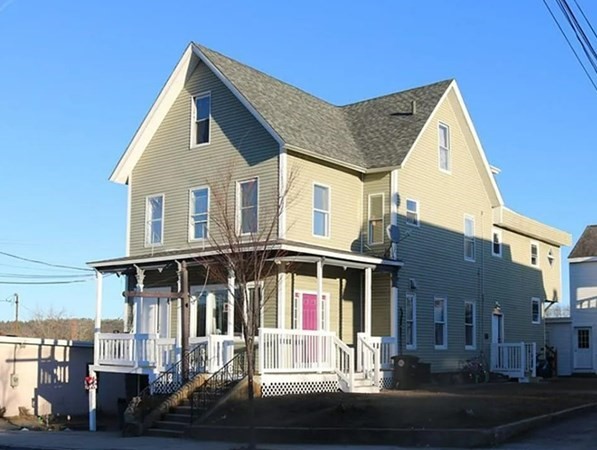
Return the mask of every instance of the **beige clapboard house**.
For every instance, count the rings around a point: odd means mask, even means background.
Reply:
[[[454,79],[344,106],[336,106],[202,46],[190,44],[114,170],[111,180],[128,186],[127,247],[124,257],[90,263],[97,270],[100,289],[102,273],[121,273],[128,277],[128,289],[144,293],[126,300],[126,334],[97,334],[94,370],[149,376],[149,382],[181,356],[180,300],[173,298],[151,298],[148,292],[179,292],[178,264],[187,261],[190,287],[190,346],[205,345],[205,371],[217,371],[232,355],[241,331],[234,299],[235,274],[231,272],[226,283],[215,282],[203,263],[220,236],[213,223],[216,189],[228,177],[232,182],[227,192],[238,233],[250,236],[275,221],[274,245],[286,255],[276,260],[276,274],[256,288],[275,294],[263,307],[259,333],[259,368],[263,395],[340,389],[351,391],[389,386],[391,355],[411,354],[430,364],[432,372],[456,372],[467,359],[480,356],[497,371],[522,378],[532,370],[532,346],[544,345],[543,309],[545,302],[557,301],[561,295],[560,247],[570,243],[570,235],[507,209],[496,183],[497,169],[490,166]],[[280,194],[289,190],[279,216],[275,213]],[[99,289],[98,310],[101,317],[102,294]]]

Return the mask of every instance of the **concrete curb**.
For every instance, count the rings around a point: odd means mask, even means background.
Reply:
[[[256,435],[259,442],[270,444],[290,444],[294,443],[309,444],[372,445],[387,445],[471,448],[493,446],[504,442],[554,420],[560,420],[597,408],[597,403],[588,404],[491,428],[481,429],[420,429],[388,428],[314,428],[294,427],[290,428],[274,427],[256,427]],[[196,426],[186,435],[197,439],[222,441],[247,442],[249,427],[202,426]]]

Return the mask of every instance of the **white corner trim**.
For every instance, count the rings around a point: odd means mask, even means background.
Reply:
[[[280,203],[280,208],[278,220],[278,239],[285,239],[287,231],[287,224],[286,219],[287,215],[286,207],[287,209],[287,198],[288,192],[286,192],[288,180],[288,160],[286,151],[283,145],[281,144],[279,154],[279,162],[278,166],[279,174],[279,187],[278,200]]]
[[[132,171],[128,177],[127,190],[127,207],[126,226],[125,249],[125,256],[128,257],[130,256],[130,244],[131,236],[130,238],[131,228],[131,219],[132,197]]]

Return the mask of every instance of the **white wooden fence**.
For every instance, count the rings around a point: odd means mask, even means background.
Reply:
[[[521,342],[519,343],[496,343],[492,344],[491,353],[491,371],[524,381],[528,381],[529,377],[536,377],[536,343],[529,343]]]

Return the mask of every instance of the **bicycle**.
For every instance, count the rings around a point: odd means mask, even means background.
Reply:
[[[465,361],[461,370],[462,377],[465,383],[485,383],[489,381],[489,371],[485,369],[485,365],[482,356],[477,356]]]

